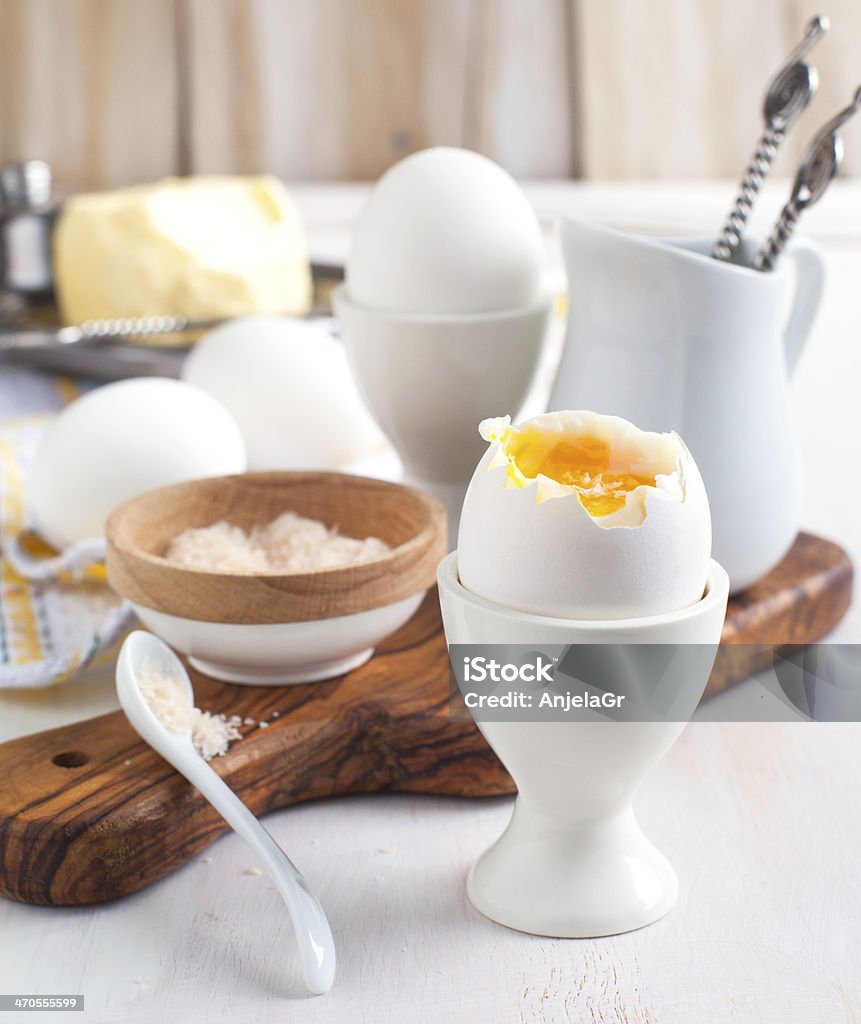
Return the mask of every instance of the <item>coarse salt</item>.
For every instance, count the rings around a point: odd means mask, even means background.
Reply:
[[[254,573],[276,572],[281,573],[304,572],[362,563],[380,557],[390,551],[390,547],[380,539],[373,537],[359,539],[340,535],[336,528],[331,528],[319,521],[286,512],[267,525],[254,527],[249,534],[235,525],[222,520],[210,526],[187,530],[172,539],[164,555],[168,560],[188,568],[215,571]]]
[[[138,682],[140,691],[149,706],[164,727],[175,734],[190,734],[194,748],[207,761],[224,754],[232,741],[242,737],[238,727],[241,723],[240,717],[212,713],[196,708],[190,699],[188,689],[174,676],[166,674],[153,666],[143,665],[139,673]]]

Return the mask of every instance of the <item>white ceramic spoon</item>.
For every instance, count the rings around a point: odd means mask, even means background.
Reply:
[[[138,674],[143,664],[176,679],[188,690],[189,700],[193,702],[193,691],[189,677],[176,655],[154,635],[137,630],[128,636],[119,655],[116,678],[119,701],[131,725],[144,740],[202,793],[237,833],[245,840],[262,862],[285,900],[294,928],[299,949],[304,980],[314,994],[324,994],[333,984],[336,962],[335,947],[328,921],[320,904],[295,866],[257,819],[229,787],[195,750],[189,733],[175,733],[165,728],[148,705],[138,686]]]

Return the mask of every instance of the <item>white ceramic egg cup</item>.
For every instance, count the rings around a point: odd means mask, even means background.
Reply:
[[[665,915],[677,900],[678,886],[675,870],[641,831],[631,805],[639,784],[680,735],[687,721],[477,721],[478,727],[515,781],[518,791],[512,818],[504,833],[473,867],[466,882],[469,899],[478,910],[492,920],[518,930],[547,936],[586,938],[621,933],[650,924]],[[459,583],[455,551],[442,560],[437,575],[447,644],[528,644],[532,645],[613,644],[699,644],[717,647],[725,614],[730,580],[722,567],[712,560],[705,594],[699,603],[676,612],[629,620],[567,620],[519,612],[476,597]],[[701,678],[687,678],[683,702],[689,719],[704,690],[710,666],[704,663]],[[603,684],[612,692],[612,678]]]
[[[482,419],[507,413],[515,417],[526,398],[538,365],[554,300],[548,296],[532,306],[501,312],[455,315],[413,315],[386,313],[353,302],[344,285],[334,291],[332,299],[349,362],[359,389],[371,413],[401,457],[407,483],[432,495],[445,506],[448,516],[450,549],[455,545],[462,502],[468,483],[486,447],[476,428]]]

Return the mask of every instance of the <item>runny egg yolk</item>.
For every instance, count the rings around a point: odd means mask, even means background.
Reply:
[[[608,442],[598,438],[585,436],[559,441],[548,450],[545,438],[528,439],[516,453],[516,464],[524,476],[533,478],[539,474],[576,490],[581,504],[592,517],[599,517],[611,514],[624,506],[627,494],[639,486],[656,486],[656,476],[611,470],[611,451]]]

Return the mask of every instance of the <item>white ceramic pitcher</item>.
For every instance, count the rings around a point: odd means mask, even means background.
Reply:
[[[690,448],[707,486],[713,522],[713,555],[727,570],[735,593],[769,573],[790,547],[800,525],[802,490],[799,452],[787,385],[814,321],[824,286],[824,263],[816,247],[802,241],[791,244],[776,271],[759,272],[749,268],[758,245],[749,239],[733,264],[709,258],[713,240],[659,240],[628,235],[596,225],[566,220],[559,227],[569,284],[569,315],[566,345],[549,405],[550,410],[583,408],[622,416],[646,430],[677,430]],[[797,271],[794,297],[787,318],[790,284],[787,268],[794,264]]]

